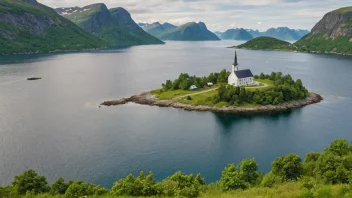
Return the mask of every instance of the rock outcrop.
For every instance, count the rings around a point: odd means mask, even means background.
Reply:
[[[336,38],[342,36],[352,36],[352,7],[346,7],[348,8],[343,8],[327,13],[314,27],[311,32],[310,36],[318,35],[323,34],[328,37],[332,38]]]
[[[315,25],[310,34],[307,35],[294,44],[298,47],[298,51],[310,52],[317,53],[331,53],[347,55],[352,55],[352,47],[351,43],[352,35],[352,7],[346,7],[328,13]]]
[[[106,101],[100,105],[107,106],[111,106],[122,105],[130,102],[138,104],[145,105],[163,107],[168,107],[181,109],[189,111],[204,111],[215,112],[238,113],[248,113],[271,112],[276,112],[289,110],[299,108],[308,105],[318,103],[324,99],[319,95],[314,93],[310,93],[310,96],[302,100],[288,102],[278,105],[269,105],[249,108],[229,106],[231,107],[224,107],[206,106],[200,105],[198,106],[186,104],[181,103],[176,100],[159,100],[155,98],[156,97],[148,92],[127,98],[123,98],[118,100]]]
[[[28,29],[31,34],[39,35],[45,33],[48,29],[50,27],[55,25],[56,24],[54,20],[50,17],[45,15],[35,15],[31,13],[25,13],[21,15],[16,15],[8,13],[0,13],[0,22],[2,22],[14,27],[16,27],[20,29]]]

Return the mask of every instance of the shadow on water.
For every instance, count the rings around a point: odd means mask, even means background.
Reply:
[[[263,119],[272,121],[276,121],[280,119],[286,119],[290,117],[294,114],[300,113],[301,109],[296,109],[298,110],[291,110],[282,112],[262,113],[242,113],[238,114],[226,113],[213,113],[217,123],[222,127],[224,132],[228,132],[231,131],[227,129],[231,129],[230,128],[237,123],[240,123],[244,121],[252,121],[256,119]]]

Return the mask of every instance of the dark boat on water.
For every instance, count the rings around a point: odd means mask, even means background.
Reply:
[[[28,77],[27,80],[39,80],[43,78],[40,77]]]

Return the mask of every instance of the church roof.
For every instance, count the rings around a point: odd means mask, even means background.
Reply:
[[[250,69],[245,69],[247,70],[241,70],[235,71],[235,76],[236,74],[237,78],[244,78],[253,77],[253,75]]]

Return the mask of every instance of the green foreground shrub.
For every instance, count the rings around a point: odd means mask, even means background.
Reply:
[[[189,197],[271,197],[352,197],[352,144],[344,139],[337,139],[330,144],[324,151],[320,153],[312,152],[307,154],[303,162],[299,156],[292,154],[276,158],[272,163],[272,170],[265,175],[258,171],[258,165],[254,159],[245,159],[237,166],[233,164],[228,165],[223,171],[220,179],[217,183],[206,184],[204,179],[199,173],[195,176],[191,174],[186,175],[181,172],[177,172],[161,181],[155,181],[152,171],[147,176],[142,171],[137,178],[131,174],[117,181],[110,190],[97,185],[84,183],[83,181],[69,181],[66,183],[62,177],[49,186],[45,177],[38,174],[33,170],[29,170],[20,175],[15,177],[11,185],[0,188],[0,198],[38,197],[42,198],[53,197],[59,198],[64,197],[68,198],[91,197]]]

